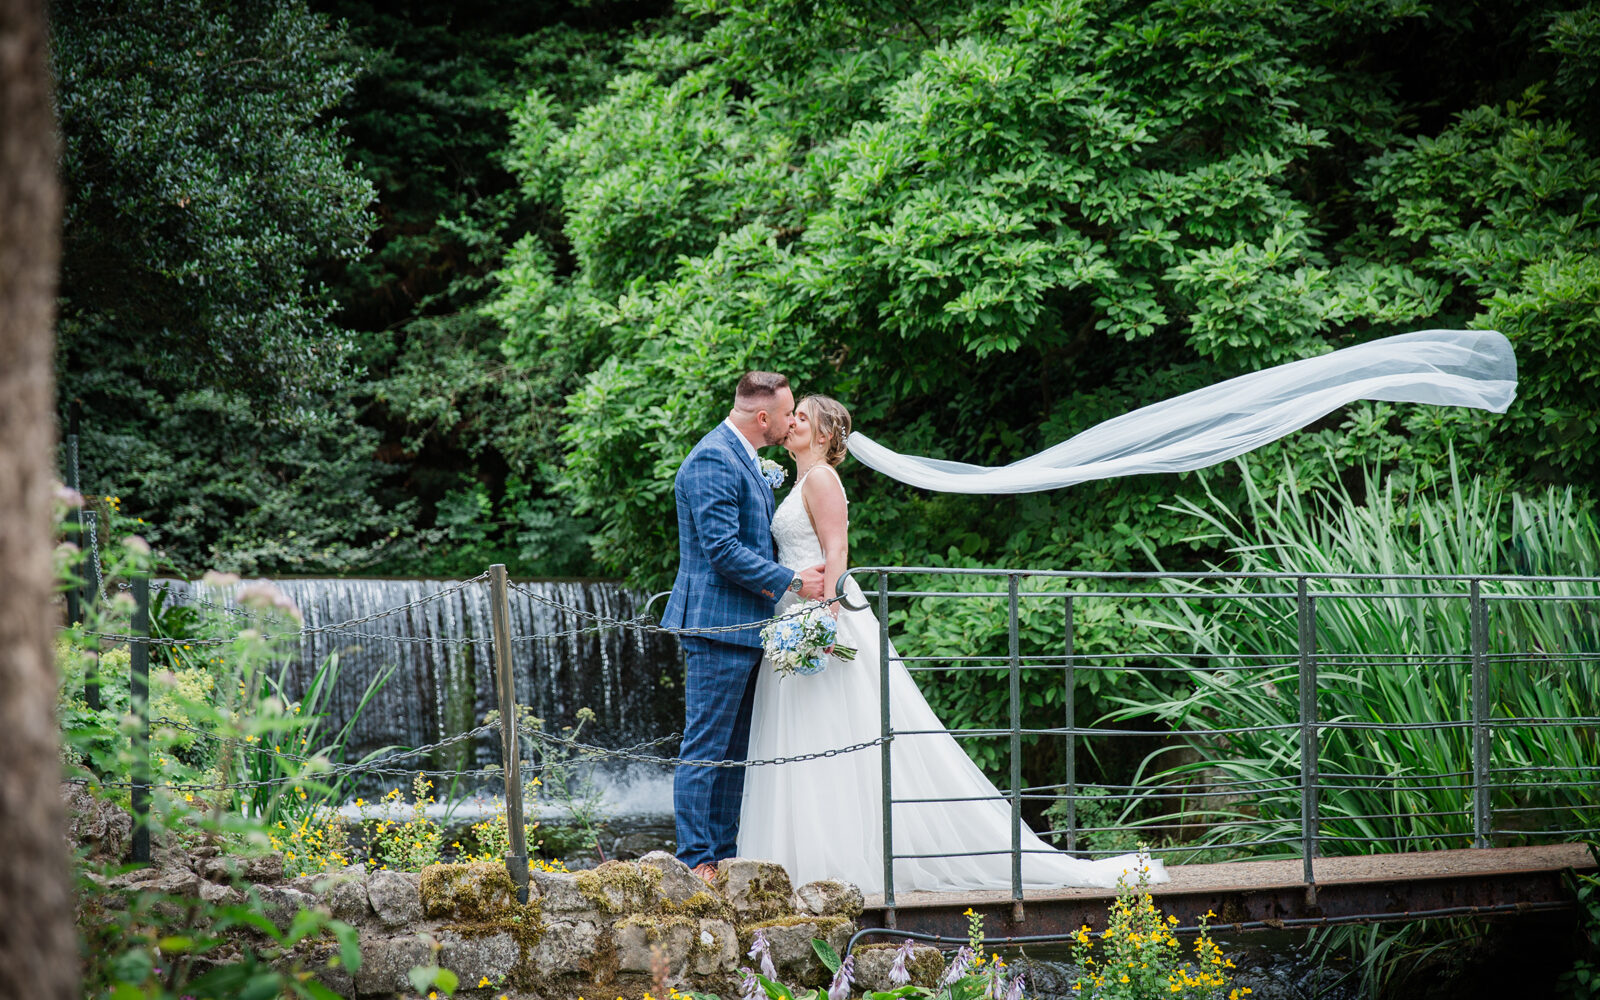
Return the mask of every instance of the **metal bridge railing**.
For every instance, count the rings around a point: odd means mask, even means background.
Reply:
[[[919,857],[895,850],[899,806],[970,799],[895,797],[893,739],[931,731],[896,728],[888,695],[892,663],[915,673],[989,671],[1005,686],[1004,725],[932,731],[962,739],[1003,739],[1010,786],[997,794],[1010,808],[1011,834],[1010,853],[1013,904],[1024,901],[1023,857],[1023,845],[1024,803],[1051,802],[1062,823],[1039,834],[1080,855],[1122,854],[1134,848],[1096,846],[1131,829],[1151,837],[1156,855],[1212,850],[1236,857],[1300,857],[1309,899],[1315,900],[1314,859],[1325,852],[1359,855],[1378,848],[1471,847],[1595,836],[1600,825],[1600,578],[1572,577],[1237,573],[1109,573],[916,567],[852,568],[879,621],[884,906],[895,908],[894,862]],[[896,612],[933,616],[970,600],[989,602],[996,620],[1003,607],[1005,651],[970,650],[958,655],[901,655],[894,643]],[[1077,755],[1129,739],[1143,739],[1148,752],[1187,756],[1189,760],[1119,786],[1080,784]],[[1095,670],[1168,696],[1155,715],[1131,704],[1085,724],[1075,699],[1079,673]],[[1076,649],[1075,616],[1090,608],[1102,622],[1109,606],[1151,637],[1137,648]],[[1206,621],[1253,615],[1281,642],[1272,648],[1220,648]],[[1059,783],[1024,785],[1024,742],[1061,740]],[[1127,822],[1083,827],[1078,814],[1085,803],[1119,806]],[[1058,721],[1026,711],[1027,697],[1053,685],[1060,692]],[[1057,628],[1043,649],[1040,608],[1054,603]],[[1251,703],[1276,706],[1270,717],[1251,718]],[[1407,717],[1381,717],[1385,704],[1405,709]],[[1364,634],[1383,639],[1363,649],[1351,644]],[[1555,755],[1533,760],[1540,747],[1556,747]],[[1189,688],[1206,694],[1183,707]]]

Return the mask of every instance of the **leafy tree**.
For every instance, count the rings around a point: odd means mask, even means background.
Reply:
[[[505,561],[517,573],[553,575],[592,573],[584,523],[551,488],[558,473],[560,410],[574,378],[566,366],[507,367],[500,353],[501,331],[476,309],[508,244],[529,230],[560,243],[560,218],[527,197],[502,162],[513,95],[536,83],[556,96],[556,113],[570,118],[579,106],[601,95],[637,22],[661,13],[662,3],[615,2],[583,5],[414,2],[397,5],[350,0],[328,0],[317,6],[348,24],[350,43],[367,71],[341,104],[355,161],[379,193],[379,222],[365,257],[342,264],[329,278],[342,304],[340,319],[355,330],[366,375],[361,386],[362,420],[383,435],[383,452],[396,466],[389,494],[419,501],[416,543],[392,547],[378,569],[471,576],[492,561]]]
[[[1588,373],[1541,360],[1592,338],[1585,262],[1596,233],[1589,112],[1575,89],[1544,98],[1540,80],[1581,79],[1595,58],[1593,38],[1544,7],[1508,17],[1494,5],[1446,11],[1425,4],[1229,5],[1046,2],[896,5],[766,2],[684,4],[693,28],[638,47],[645,64],[567,124],[537,89],[519,106],[512,155],[528,192],[561,213],[573,268],[550,235],[533,231],[509,255],[491,313],[506,329],[506,352],[520,366],[572,363],[589,374],[570,400],[564,489],[599,522],[595,547],[603,566],[657,583],[668,578],[675,553],[668,481],[679,459],[726,405],[727,388],[744,367],[774,367],[850,402],[860,425],[900,449],[984,462],[1009,460],[1112,414],[1232,375],[1401,329],[1505,320],[1527,363],[1526,399],[1505,419],[1368,406],[1350,410],[1338,435],[1310,433],[1277,449],[1292,456],[1336,447],[1346,462],[1388,457],[1425,468],[1449,438],[1510,476],[1577,478],[1584,464],[1568,443],[1594,416]],[[1155,533],[1156,548],[1180,544],[1183,527],[1150,511],[1183,480],[1156,478],[1000,502],[1017,518],[980,517],[993,502],[924,496],[878,481],[860,490],[877,516],[857,519],[859,558],[941,554],[958,538],[961,557],[1099,566],[1129,565],[1138,546],[1101,536],[1113,524]],[[1485,79],[1470,47],[1489,28],[1511,39],[1501,74]],[[1514,317],[1540,308],[1573,315],[1560,335],[1516,326]],[[1427,91],[1405,64],[1417,34],[1434,39]],[[1439,98],[1465,102],[1431,134],[1407,133]]]
[[[59,0],[52,9],[63,175],[67,189],[58,366],[63,396],[84,402],[86,483],[125,498],[128,510],[151,519],[150,534],[188,566],[207,564],[247,570],[348,567],[404,525],[405,509],[384,509],[371,496],[380,468],[373,460],[374,435],[351,422],[350,386],[355,367],[349,335],[330,319],[335,303],[315,272],[325,261],[359,255],[368,230],[372,188],[345,164],[346,145],[328,112],[350,86],[357,67],[344,58],[340,33],[295,0],[241,6],[198,0],[124,0],[111,4]]]

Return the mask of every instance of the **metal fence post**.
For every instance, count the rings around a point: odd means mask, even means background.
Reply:
[[[1487,607],[1482,597],[1479,579],[1470,581],[1469,603],[1470,607],[1471,691],[1473,786],[1473,846],[1479,849],[1490,845],[1491,813],[1489,778],[1492,733],[1488,725],[1490,711],[1489,670],[1487,656],[1488,636]]]
[[[81,496],[79,469],[78,440],[80,416],[80,405],[76,401],[70,405],[68,432],[66,436],[66,467],[67,487]],[[67,619],[69,625],[80,621],[81,584],[67,589]],[[87,559],[89,547],[84,544],[82,503],[71,512],[71,521],[76,530],[76,542]]]
[[[509,850],[505,857],[508,872],[516,888],[519,903],[527,903],[529,891],[529,861],[524,823],[518,721],[511,651],[507,573],[504,563],[490,566],[491,613],[496,669],[509,840]]]
[[[888,573],[880,571],[878,575],[878,613],[880,668],[880,734],[883,740],[880,745],[882,806],[885,925],[892,930],[896,925],[895,908],[892,799],[892,726],[890,714],[890,648],[888,626]]]
[[[131,740],[132,759],[130,780],[133,823],[131,847],[132,861],[143,865],[150,862],[149,795],[150,766],[149,735],[148,663],[149,645],[136,637],[147,637],[149,633],[149,578],[144,573],[132,577],[132,594],[136,603],[130,633],[136,638],[130,642],[130,710],[134,718]]]
[[[1065,756],[1066,814],[1066,848],[1069,852],[1076,850],[1077,833],[1076,812],[1076,783],[1075,752],[1076,748],[1075,727],[1075,666],[1074,643],[1074,605],[1072,595],[1065,597],[1065,676],[1063,697],[1065,726],[1067,730],[1064,752]]]
[[[1021,808],[1021,733],[1020,649],[1019,626],[1019,576],[1008,573],[1008,624],[1010,757],[1012,858],[1012,874],[1013,922],[1020,923],[1024,920],[1023,908],[1021,836],[1022,821]]]
[[[88,621],[88,610],[97,605],[101,582],[95,540],[97,536],[97,514],[93,511],[82,512],[82,523],[87,529],[90,543],[84,550],[86,560],[84,598],[86,606],[83,612],[84,621]],[[98,710],[102,707],[99,677],[100,649],[99,640],[96,640],[85,675],[85,700],[89,710]]]
[[[1302,812],[1301,826],[1304,875],[1307,906],[1316,906],[1316,890],[1313,863],[1317,850],[1318,819],[1317,814],[1318,746],[1316,694],[1317,668],[1315,653],[1316,623],[1315,599],[1308,595],[1306,578],[1302,576],[1297,581],[1298,666],[1300,701],[1301,782]]]

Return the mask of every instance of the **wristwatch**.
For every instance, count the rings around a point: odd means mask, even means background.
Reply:
[[[800,578],[797,574],[791,580],[786,589],[788,592],[798,594],[802,588],[802,583]]]

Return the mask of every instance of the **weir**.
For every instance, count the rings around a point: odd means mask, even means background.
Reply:
[[[458,581],[378,578],[278,578],[272,581],[300,608],[307,628],[357,621],[344,629],[303,633],[287,672],[285,693],[291,700],[302,697],[322,664],[336,655],[341,673],[326,710],[336,726],[360,711],[344,755],[347,762],[388,746],[418,747],[474,728],[496,704],[489,590],[470,585],[429,601]],[[641,613],[645,595],[612,581],[582,580],[516,580],[509,593],[517,703],[526,706],[553,731],[576,724],[577,710],[591,707],[598,718],[583,729],[583,741],[613,748],[644,742],[680,730],[683,719],[681,654],[673,637],[640,629],[596,628],[592,616],[628,621]],[[470,769],[500,764],[498,740],[491,733],[437,766]],[[236,609],[228,594],[190,581],[165,580],[169,603],[207,602]],[[660,776],[660,767],[610,765],[612,779],[621,786]],[[392,675],[363,709],[359,703],[372,678],[392,668]],[[251,619],[248,624],[268,632],[293,629],[293,624]],[[362,621],[398,607],[406,610]]]

